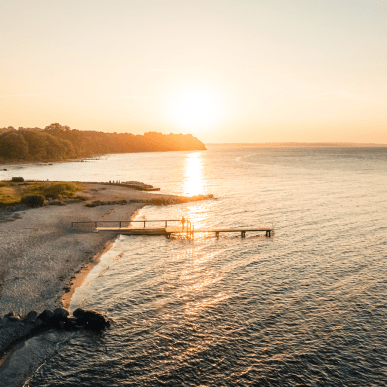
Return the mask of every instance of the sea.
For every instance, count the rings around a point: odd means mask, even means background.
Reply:
[[[213,194],[213,199],[177,205],[144,207],[136,216],[136,220],[179,219],[183,216],[194,224],[195,229],[217,227],[273,227],[274,231],[270,238],[259,232],[247,232],[244,239],[239,233],[214,235],[196,233],[194,239],[179,236],[168,239],[162,236],[119,236],[75,293],[70,306],[71,311],[79,307],[101,311],[112,321],[111,327],[102,333],[79,332],[67,333],[40,351],[24,354],[25,359],[35,359],[34,365],[25,368],[24,387],[102,386],[383,386],[387,384],[387,148],[252,147],[208,146],[208,151],[116,154],[76,163],[70,162],[12,167],[9,171],[1,172],[1,177],[22,176],[29,179],[87,181],[141,181],[161,188],[161,193],[188,195]]]

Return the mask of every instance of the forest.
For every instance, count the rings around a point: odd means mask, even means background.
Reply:
[[[23,161],[60,161],[70,159],[91,157],[99,155],[115,153],[151,152],[194,150],[206,150],[204,144],[191,134],[164,134],[156,132],[148,132],[143,135],[136,135],[129,133],[111,133],[73,129],[58,123],[54,123],[43,128],[26,128],[20,127],[16,129],[12,127],[0,128],[0,162]]]

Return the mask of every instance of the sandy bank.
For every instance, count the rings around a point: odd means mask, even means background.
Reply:
[[[152,199],[168,200],[175,203],[190,201],[190,198],[143,192],[123,187],[98,184],[85,184],[82,194],[88,196],[88,201],[68,204],[61,206],[47,206],[18,212],[16,216],[4,217],[0,225],[0,318],[11,311],[24,315],[31,310],[40,312],[46,309],[53,309],[63,304],[67,308],[74,287],[81,284],[83,278],[97,261],[103,250],[107,248],[116,235],[111,233],[94,233],[86,228],[71,228],[71,222],[76,221],[111,220],[130,219],[136,211]],[[86,202],[98,201],[103,203],[121,200],[135,200],[140,202],[124,204],[106,204],[93,207],[85,207]],[[2,326],[0,320],[0,354],[9,344],[8,335],[1,334]],[[64,297],[64,293],[71,291]]]

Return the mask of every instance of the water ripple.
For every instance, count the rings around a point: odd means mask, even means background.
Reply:
[[[104,257],[106,270],[77,292],[73,308],[87,296],[87,307],[105,311],[114,321],[112,328],[102,334],[79,333],[55,356],[37,371],[29,386],[287,386],[382,386],[387,384],[387,337],[385,326],[387,314],[386,257],[387,201],[384,194],[387,183],[387,160],[383,151],[366,149],[255,149],[227,148],[222,151],[218,149],[201,154],[201,178],[207,180],[199,186],[220,193],[217,201],[159,208],[145,208],[142,212],[147,218],[187,216],[199,226],[276,224],[276,235],[270,239],[252,234],[241,240],[240,236],[199,237],[194,241],[139,237],[121,237]],[[152,181],[154,161],[147,167],[147,156],[136,155],[145,159],[139,163],[151,184],[162,181],[167,190],[179,193],[179,181],[184,181],[184,170],[166,168],[170,176],[161,173]],[[168,166],[168,156],[158,155],[158,159]],[[123,155],[115,168],[125,165]],[[177,164],[184,168],[183,160]]]

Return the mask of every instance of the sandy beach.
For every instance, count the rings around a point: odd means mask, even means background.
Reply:
[[[45,309],[53,309],[60,306],[68,308],[74,289],[82,284],[84,277],[98,261],[100,256],[106,251],[117,236],[114,232],[94,233],[90,227],[71,227],[71,222],[77,221],[112,220],[129,219],[142,207],[155,199],[175,203],[191,201],[192,198],[144,192],[125,187],[102,184],[83,184],[84,189],[80,194],[87,197],[87,201],[68,203],[60,206],[52,205],[9,213],[3,212],[0,221],[0,317],[12,311],[22,316],[34,309],[39,313]],[[10,325],[0,320],[0,353],[4,352],[17,337],[10,332],[1,332]],[[122,205],[118,204],[105,204],[87,208],[86,204],[97,200],[102,202],[126,200],[139,201]]]

